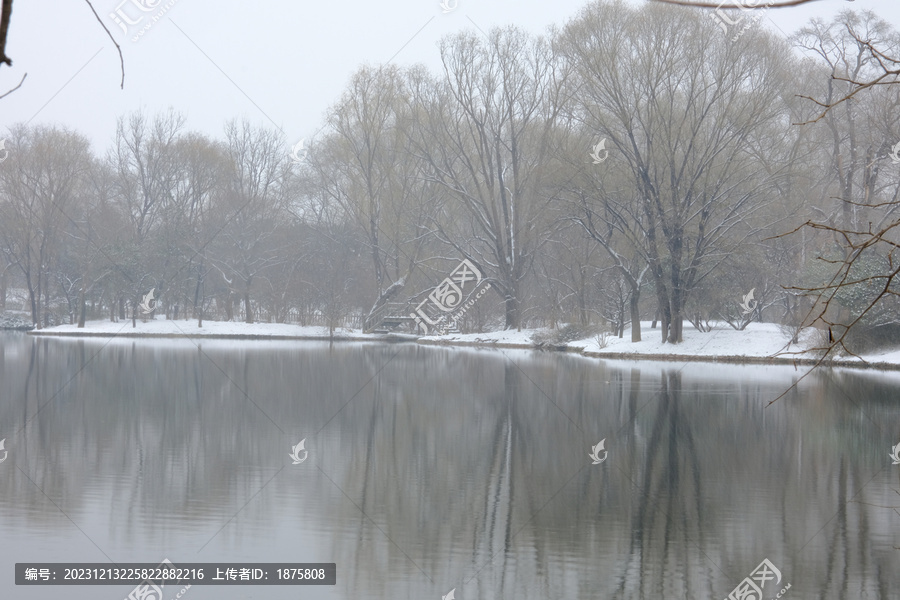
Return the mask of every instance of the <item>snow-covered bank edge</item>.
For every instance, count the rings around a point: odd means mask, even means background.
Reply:
[[[249,323],[206,321],[201,329],[194,322],[157,319],[148,321],[138,321],[134,327],[129,319],[116,323],[105,321],[89,321],[83,329],[71,324],[26,331],[27,335],[46,337],[89,338],[138,338],[171,339],[268,340],[279,341],[376,341],[380,342],[415,341],[417,336],[398,334],[365,334],[358,330],[337,327],[332,333],[325,327],[289,324]]]
[[[724,328],[701,333],[686,325],[684,341],[676,346],[662,343],[658,338],[659,330],[647,329],[644,341],[631,343],[629,331],[623,338],[587,339],[537,346],[532,339],[537,330],[509,330],[472,334],[456,334],[428,337],[405,334],[366,334],[354,329],[336,329],[332,335],[323,327],[262,323],[253,324],[209,321],[201,329],[185,321],[159,320],[140,322],[133,329],[131,321],[116,323],[101,321],[88,322],[83,329],[68,325],[28,331],[28,335],[55,337],[201,339],[301,341],[404,342],[414,342],[425,345],[475,347],[507,349],[562,351],[597,359],[809,366],[820,364],[818,359],[795,344],[787,351],[785,337],[776,324],[754,323],[743,332]],[[821,366],[895,371],[900,369],[900,350],[863,356],[864,361],[853,357],[832,359],[822,362]]]
[[[531,339],[536,330],[502,331],[479,334],[459,334],[447,336],[419,338],[419,344],[454,346],[466,346],[563,351],[593,358],[612,360],[627,360],[806,366],[820,365],[832,367],[886,370],[900,370],[900,350],[863,355],[864,361],[854,357],[829,359],[820,363],[819,358],[805,349],[815,345],[814,330],[806,330],[800,337],[801,344],[788,345],[789,339],[778,325],[769,323],[752,323],[741,331],[721,325],[709,332],[699,332],[688,323],[684,325],[683,342],[677,345],[661,343],[659,328],[653,330],[648,322],[642,324],[643,342],[630,342],[631,331],[626,329],[622,338],[605,336],[601,341],[596,337],[563,343],[548,343],[538,347]]]
[[[694,362],[804,366],[812,366],[820,363],[818,358],[811,358],[776,356],[661,354],[648,354],[633,352],[607,352],[586,350],[576,343],[558,346],[537,347],[533,344],[510,343],[484,340],[476,342],[457,340],[448,340],[420,338],[417,343],[424,345],[447,346],[480,347],[503,349],[528,349],[538,351],[567,352],[587,357],[611,360],[631,360],[673,362]],[[900,371],[900,363],[880,361],[867,361],[839,359],[830,359],[822,362],[820,366],[831,367]]]

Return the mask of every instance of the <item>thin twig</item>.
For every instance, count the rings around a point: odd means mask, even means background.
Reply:
[[[97,20],[103,28],[115,46],[119,54],[121,71],[122,75],[121,80],[120,89],[124,89],[124,79],[125,75],[124,66],[124,61],[120,45],[116,41],[109,30],[100,18],[90,1],[91,0],[85,0]]]
[[[1,99],[18,89],[22,86],[22,84],[27,76],[27,73],[25,73],[17,86],[9,90],[5,93],[1,95],[0,94],[0,99]]]

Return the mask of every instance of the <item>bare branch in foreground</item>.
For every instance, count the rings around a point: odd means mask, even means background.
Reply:
[[[25,73],[20,81],[18,85],[4,93],[5,94],[0,95],[0,99],[1,99],[15,91],[21,87],[24,81],[27,76],[27,73]]]
[[[124,61],[120,46],[113,37],[109,30],[102,21],[90,1],[91,0],[85,0],[98,22],[103,28],[115,46],[119,54],[122,77],[121,78],[120,89],[124,89],[124,79],[125,75],[124,66]]]

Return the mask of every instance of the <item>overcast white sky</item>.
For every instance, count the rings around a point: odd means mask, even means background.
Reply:
[[[390,61],[402,65],[424,63],[435,69],[440,65],[436,43],[443,35],[477,26],[487,32],[492,26],[514,24],[539,34],[552,24],[563,25],[587,3],[583,0],[458,0],[456,8],[444,15],[439,0],[406,0],[323,2],[276,0],[261,2],[221,0],[93,0],[94,7],[122,47],[125,61],[125,88],[121,91],[118,54],[86,3],[78,1],[29,2],[18,0],[14,4],[6,53],[14,60],[13,68],[0,67],[0,94],[17,84],[24,73],[28,74],[22,88],[0,101],[0,138],[11,124],[19,122],[62,124],[85,133],[99,152],[110,146],[117,117],[143,107],[151,114],[172,107],[186,114],[188,127],[221,139],[224,121],[243,116],[256,123],[282,128],[289,144],[311,136],[322,126],[324,112],[339,97],[353,72],[363,63],[378,65]],[[815,16],[829,19],[842,9],[871,10],[900,29],[900,0],[819,0],[806,6],[767,10],[766,24],[789,34]],[[129,27],[127,36],[110,16],[117,8],[132,21],[145,14],[140,24]],[[166,5],[172,6],[136,43],[130,39]],[[142,13],[135,4],[159,5],[151,12]],[[711,19],[710,36],[718,32]]]

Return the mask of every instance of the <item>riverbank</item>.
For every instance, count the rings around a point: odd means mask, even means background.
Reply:
[[[650,322],[642,323],[642,342],[630,342],[630,330],[626,330],[623,337],[596,337],[555,344],[544,344],[540,349],[574,352],[590,357],[620,360],[648,360],[807,365],[817,364],[818,358],[807,349],[814,346],[812,329],[803,333],[800,344],[789,344],[789,338],[778,325],[766,323],[752,323],[743,331],[734,330],[726,324],[720,324],[711,331],[702,332],[685,322],[682,343],[675,345],[661,343],[659,329],[650,329]],[[90,321],[81,330],[74,325],[64,325],[27,332],[35,336],[218,339],[255,340],[403,341],[431,345],[468,346],[527,349],[539,349],[532,338],[539,330],[504,331],[424,337],[406,334],[366,334],[359,330],[340,328],[331,333],[324,327],[287,324],[206,321],[200,329],[194,321],[176,321],[157,319],[137,322],[134,328],[130,320],[116,323],[105,321]],[[900,349],[866,354],[862,358],[844,357],[828,361],[829,366],[900,370]]]
[[[107,320],[86,322],[84,329],[73,325],[64,325],[27,331],[28,335],[64,337],[163,338],[261,340],[316,340],[383,341],[387,339],[405,339],[416,340],[415,336],[403,336],[379,334],[364,334],[358,330],[339,328],[330,333],[327,327],[313,326],[301,326],[294,324],[226,322],[218,321],[205,321],[202,327],[198,327],[196,321],[155,319],[146,321],[138,320],[133,328],[132,320],[125,320],[115,323]]]
[[[690,362],[708,362],[762,364],[814,365],[819,362],[817,355],[808,349],[815,347],[815,330],[806,330],[800,335],[800,344],[789,344],[791,338],[775,323],[751,323],[741,332],[724,323],[715,324],[713,330],[708,332],[697,331],[688,321],[684,323],[683,342],[678,344],[662,344],[660,329],[651,329],[651,322],[642,322],[642,342],[631,342],[631,329],[626,329],[622,338],[610,336],[577,340],[558,345],[544,345],[546,349],[572,352],[592,357],[614,360],[644,360]],[[503,348],[536,348],[532,338],[536,330],[523,330],[468,334],[462,334],[420,338],[418,342],[422,344],[468,346],[485,346]],[[827,366],[900,370],[900,348],[889,351],[867,353],[858,358],[850,356],[827,360]]]

